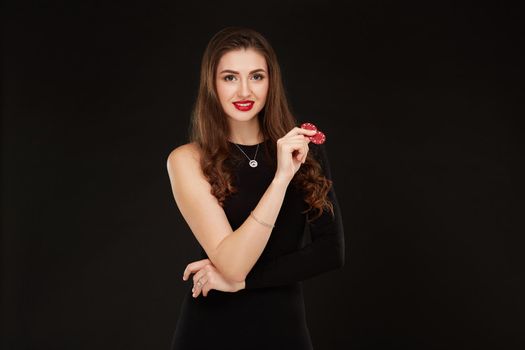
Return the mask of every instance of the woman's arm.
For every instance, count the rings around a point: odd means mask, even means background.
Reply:
[[[245,289],[250,289],[282,285],[304,280],[344,266],[345,258],[345,250],[344,231],[340,208],[337,199],[333,185],[327,195],[334,205],[334,218],[332,218],[331,213],[326,211],[318,218],[310,224],[309,228],[311,233],[312,242],[303,248],[296,251],[279,257],[263,264],[257,264],[248,274],[245,281]],[[332,181],[330,168],[325,145],[320,145],[316,153],[320,153],[318,157],[326,177]]]
[[[191,144],[179,147],[170,153],[167,164],[168,171],[174,197],[180,211],[201,246],[213,264],[225,278],[235,281],[242,282],[260,257],[268,241],[273,228],[263,225],[249,215],[239,228],[233,231],[224,211],[211,191],[211,186],[200,169],[200,154],[197,148]],[[271,224],[275,222],[282,206],[287,188],[293,176],[303,162],[307,152],[309,139],[304,135],[311,135],[316,132],[296,127],[277,142],[278,166],[275,177],[253,210],[254,215],[261,221]],[[293,152],[298,152],[294,157]]]

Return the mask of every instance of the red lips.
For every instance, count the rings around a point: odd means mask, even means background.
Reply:
[[[319,145],[324,143],[326,139],[326,137],[324,133],[317,129],[317,128],[314,124],[310,123],[303,123],[300,127],[306,129],[310,130],[314,130],[317,131],[315,135],[309,136],[310,140],[315,144]]]
[[[233,103],[236,108],[241,111],[248,111],[253,107],[254,103],[254,101],[246,100],[242,101],[233,102]],[[239,105],[241,104],[245,105],[243,106]]]

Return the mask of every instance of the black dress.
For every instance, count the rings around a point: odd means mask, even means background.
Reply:
[[[313,349],[306,320],[302,286],[301,281],[343,266],[345,257],[344,231],[339,207],[333,186],[328,195],[333,204],[335,219],[326,211],[315,221],[307,225],[305,211],[308,207],[300,190],[290,183],[287,189],[284,201],[265,249],[245,280],[246,288],[235,293],[210,290],[207,296],[192,297],[193,275],[188,279],[187,292],[182,302],[180,313],[172,341],[172,350],[204,349],[273,349]],[[267,148],[269,140],[260,144],[257,155],[258,167],[250,168],[247,157],[233,143],[229,143],[236,176],[234,182],[239,191],[226,199],[223,207],[233,230],[237,229],[247,218],[274,178],[276,166],[275,158]],[[320,162],[326,177],[331,178],[325,146],[309,144],[310,152]],[[252,160],[258,145],[238,145]],[[201,259],[209,258],[201,247]]]

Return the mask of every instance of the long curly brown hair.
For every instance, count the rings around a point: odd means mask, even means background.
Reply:
[[[233,170],[227,161],[230,155],[228,142],[229,128],[226,115],[220,103],[216,89],[215,80],[218,63],[223,55],[231,50],[248,49],[253,49],[264,56],[268,67],[269,87],[265,105],[258,114],[259,125],[265,140],[271,139],[264,143],[268,155],[276,155],[271,159],[266,159],[272,164],[277,165],[276,148],[277,141],[298,124],[288,103],[282,81],[281,71],[275,52],[267,40],[255,30],[243,27],[227,27],[218,32],[210,40],[202,57],[198,95],[193,108],[190,127],[190,142],[194,142],[200,147],[201,153],[200,159],[202,171],[212,187],[211,191],[222,207],[227,196],[238,191],[232,184]],[[329,199],[327,195],[332,185],[332,181],[324,176],[322,167],[310,151],[307,158],[295,175],[291,183],[304,194],[304,200],[308,205],[308,209],[302,213],[307,213],[314,209],[318,214],[311,218],[307,215],[308,223],[321,216],[324,210],[329,210],[334,217],[333,203]]]

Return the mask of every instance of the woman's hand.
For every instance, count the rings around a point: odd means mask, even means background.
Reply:
[[[277,169],[275,177],[287,179],[285,180],[290,181],[301,166],[306,160],[307,154],[309,150],[308,144],[310,141],[309,136],[312,136],[316,134],[316,130],[310,130],[297,127],[295,127],[281,138],[277,140]]]
[[[197,261],[188,264],[183,274],[183,280],[187,280],[192,273],[196,273],[193,277],[194,285],[192,291],[192,295],[195,299],[202,291],[203,296],[206,297],[209,291],[213,289],[225,292],[236,292],[245,288],[245,282],[231,281],[222,276],[209,259],[205,259]],[[196,283],[200,281],[201,284]]]

